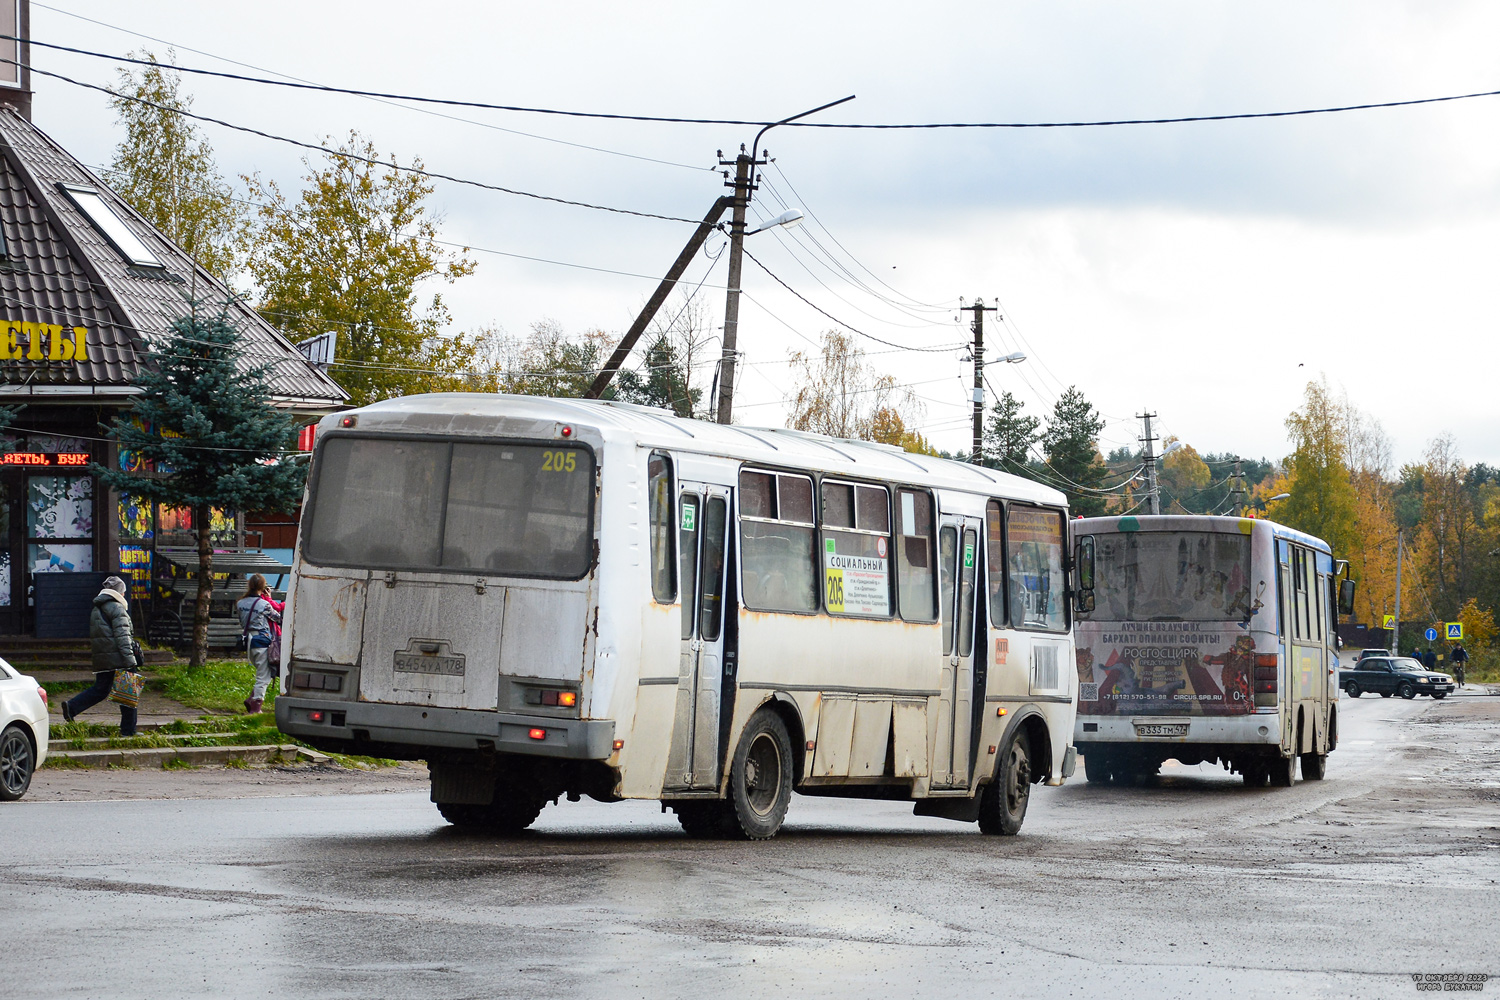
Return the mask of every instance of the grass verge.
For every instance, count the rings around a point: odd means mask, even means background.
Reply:
[[[168,664],[156,668],[152,682],[167,697],[187,706],[213,711],[244,712],[243,703],[250,693],[255,679],[255,669],[246,659],[209,660],[199,667],[189,667],[183,664]],[[266,695],[263,711],[272,711],[279,684],[274,680]]]

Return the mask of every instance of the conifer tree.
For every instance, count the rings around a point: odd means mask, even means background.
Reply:
[[[124,494],[192,511],[198,538],[198,592],[194,615],[191,666],[200,666],[206,658],[213,552],[209,531],[212,509],[290,511],[300,502],[307,467],[287,454],[294,445],[295,429],[292,419],[270,404],[270,365],[251,364],[239,344],[239,334],[224,314],[206,315],[197,311],[176,321],[154,356],[155,364],[135,380],[142,391],[129,411],[115,418],[109,437],[143,459],[144,472],[94,467],[101,481]]]
[[[1105,499],[1095,492],[1105,481],[1107,470],[1098,451],[1098,437],[1106,424],[1076,386],[1069,388],[1057,399],[1052,416],[1042,437],[1043,448],[1050,471],[1049,479],[1062,478],[1058,486],[1067,494],[1072,513],[1086,516],[1097,516],[1105,511]]]
[[[985,431],[985,465],[1013,474],[1027,475],[1031,449],[1038,439],[1039,419],[1022,412],[1024,404],[1008,391],[1003,391],[993,407]]]

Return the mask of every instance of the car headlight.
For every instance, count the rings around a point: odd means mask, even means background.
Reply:
[[[1429,683],[1428,678],[1422,677],[1424,678],[1417,678],[1417,683]]]

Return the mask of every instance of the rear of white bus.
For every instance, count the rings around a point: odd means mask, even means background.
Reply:
[[[1196,516],[1079,518],[1070,524],[1075,540],[1092,536],[1095,556],[1094,608],[1074,623],[1080,685],[1074,738],[1090,782],[1131,783],[1151,777],[1170,758],[1185,764],[1222,761],[1232,770],[1255,777],[1282,757],[1275,564],[1270,527],[1248,519]]]
[[[598,434],[549,419],[472,419],[424,411],[417,401],[392,401],[324,419],[312,464],[288,611],[283,694],[275,701],[278,728],[323,750],[428,762],[433,774],[433,800],[450,816],[480,817],[501,797],[521,797],[526,809],[565,792],[610,795],[613,789],[613,721],[588,719],[596,608]]]

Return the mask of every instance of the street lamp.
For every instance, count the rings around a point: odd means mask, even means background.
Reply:
[[[782,227],[791,228],[801,224],[803,220],[803,213],[794,209],[790,209],[780,215],[765,221],[751,229],[747,230],[746,235],[750,235],[776,227]]]
[[[1275,502],[1291,498],[1291,493],[1284,492],[1275,496],[1268,498],[1267,503]]]

